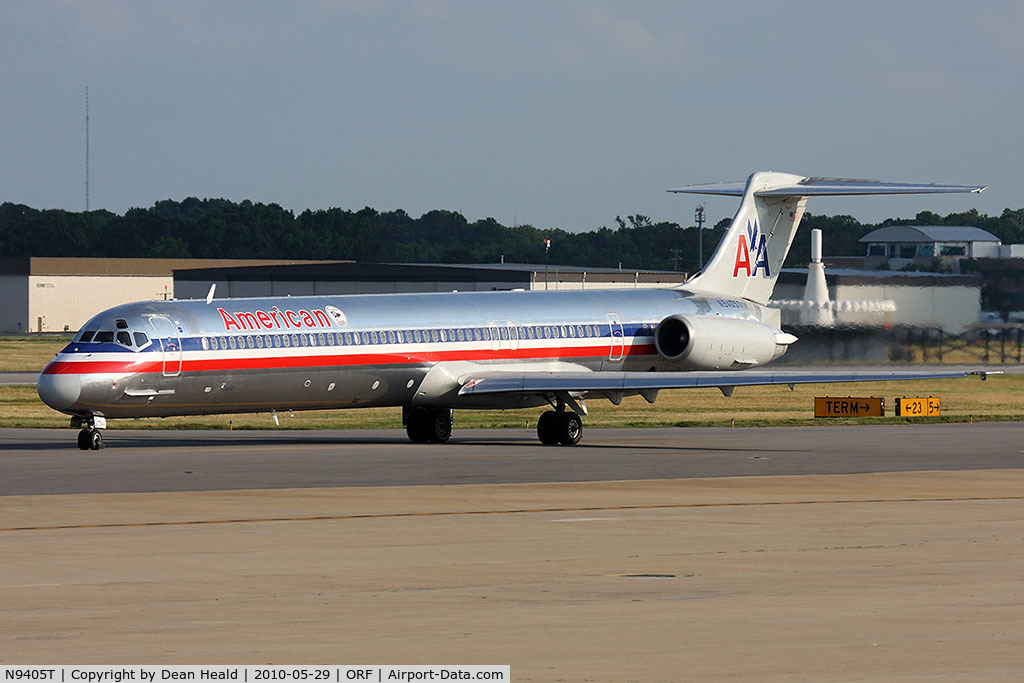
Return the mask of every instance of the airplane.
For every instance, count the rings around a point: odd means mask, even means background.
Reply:
[[[51,408],[70,415],[82,450],[100,450],[107,419],[266,412],[277,421],[277,411],[399,406],[411,442],[444,444],[452,434],[453,409],[503,409],[548,406],[537,421],[537,436],[544,445],[576,445],[581,439],[587,399],[597,397],[619,404],[625,396],[639,395],[653,404],[660,390],[714,386],[728,396],[739,386],[948,378],[981,372],[812,372],[753,370],[782,356],[798,338],[780,329],[780,311],[767,305],[810,196],[982,192],[983,186],[895,183],[760,171],[743,182],[688,185],[668,191],[741,197],[739,209],[705,269],[673,289],[469,292],[214,299],[214,286],[205,300],[150,301],[117,306],[94,316],[40,373],[37,394]]]

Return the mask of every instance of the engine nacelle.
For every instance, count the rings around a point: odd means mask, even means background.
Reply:
[[[788,345],[797,340],[794,336],[758,321],[721,317],[672,315],[662,320],[655,329],[655,346],[661,356],[685,369],[706,370],[741,369],[753,367],[772,361],[784,354]]]

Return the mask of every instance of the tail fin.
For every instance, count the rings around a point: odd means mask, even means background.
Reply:
[[[742,196],[741,204],[727,232],[703,271],[686,283],[687,288],[741,297],[762,305],[767,304],[802,217],[809,196],[980,192],[985,188],[981,186],[893,183],[869,180],[809,177],[773,172],[755,172],[743,183],[725,183],[685,186],[668,191],[683,193]]]

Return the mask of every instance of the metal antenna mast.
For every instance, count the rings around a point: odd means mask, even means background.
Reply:
[[[85,96],[85,199],[86,213],[90,208],[89,185],[89,96],[89,89],[86,85]]]
[[[672,254],[673,260],[673,270],[678,272],[678,264],[680,256],[684,251],[681,249],[675,248],[670,250]]]

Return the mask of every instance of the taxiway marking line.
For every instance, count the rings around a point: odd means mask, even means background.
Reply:
[[[453,511],[362,513],[331,515],[201,520],[183,520],[140,522],[128,522],[12,527],[0,527],[0,532],[65,530],[203,525],[285,522],[350,520],[455,516],[614,511],[685,509],[801,505],[915,503],[948,502],[980,502],[1024,500],[1024,496],[980,496],[972,497],[884,498],[745,502],[696,503],[533,508]]]

